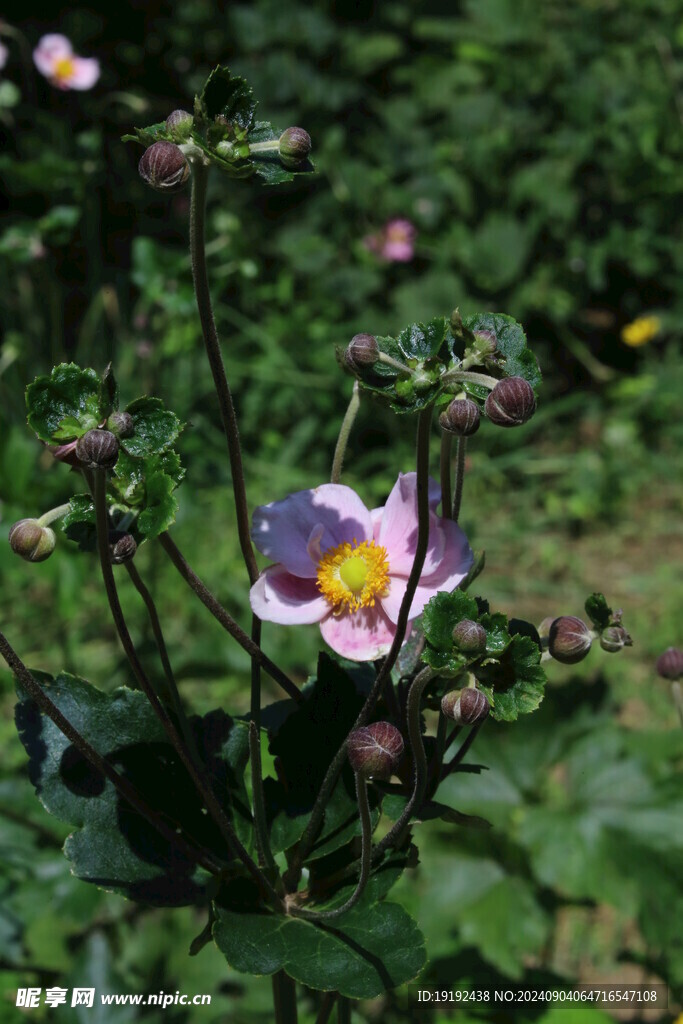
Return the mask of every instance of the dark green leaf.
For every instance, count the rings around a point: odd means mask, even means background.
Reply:
[[[538,707],[543,698],[546,675],[540,664],[541,653],[536,643],[528,636],[515,635],[498,660],[485,662],[475,670],[480,687],[487,696],[492,706],[491,714],[496,720],[513,721],[521,714],[525,714],[534,710]]]
[[[416,323],[404,329],[398,336],[398,343],[404,358],[421,360],[425,360],[438,354],[446,335],[447,320],[441,316],[433,319],[426,324]]]
[[[505,376],[520,376],[527,380],[536,392],[541,382],[541,375],[536,358],[527,345],[525,333],[521,325],[508,315],[493,313],[481,313],[462,318],[466,328],[474,332],[483,331],[491,332],[496,339],[496,357],[503,356],[502,370]]]
[[[181,427],[180,421],[172,411],[166,409],[162,400],[150,397],[143,397],[129,404],[125,410],[133,417],[133,434],[129,437],[122,439],[121,445],[125,451],[134,456],[140,458],[163,452],[171,446],[178,437]]]
[[[162,472],[156,472],[145,478],[145,507],[138,517],[137,524],[139,531],[148,538],[153,538],[166,530],[173,524],[178,507],[178,503],[174,493],[175,483],[171,477]]]
[[[600,631],[606,628],[612,620],[613,612],[609,606],[603,594],[596,592],[591,595],[586,601],[585,606],[585,611],[595,628]]]
[[[225,118],[229,125],[237,126],[242,129],[248,129],[252,122],[256,105],[251,88],[244,79],[233,75],[226,66],[218,66],[211,72],[200,97],[200,103],[210,122],[219,116]]]
[[[478,619],[478,610],[475,600],[458,590],[449,594],[442,592],[435,595],[428,603],[423,613],[423,629],[425,637],[430,645],[441,651],[451,651],[453,646],[452,632],[455,626],[464,619]]]
[[[497,655],[503,652],[509,643],[511,639],[508,629],[508,623],[507,616],[501,613],[488,613],[481,616],[480,621],[481,626],[485,629],[487,634],[486,649],[487,654],[492,655]]]
[[[126,134],[122,136],[122,141],[126,142],[130,141],[137,142],[147,147],[159,141],[174,141],[173,137],[167,130],[165,121],[142,128],[133,128],[133,134]]]
[[[48,442],[71,440],[97,426],[103,417],[101,398],[101,382],[95,370],[81,368],[74,363],[57,365],[48,376],[39,376],[27,387],[26,398],[28,423],[41,440]],[[62,425],[65,430],[60,432]]]

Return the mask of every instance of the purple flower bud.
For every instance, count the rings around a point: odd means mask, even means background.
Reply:
[[[93,429],[84,434],[78,441],[76,447],[76,454],[81,464],[91,469],[108,469],[113,467],[118,459],[119,449],[119,442],[115,435],[109,430]]]
[[[55,549],[56,543],[56,537],[54,531],[47,527],[42,527],[35,518],[27,518],[14,523],[11,527],[9,533],[9,540],[12,550],[26,561],[35,562],[41,562],[47,559]]]
[[[347,752],[350,763],[355,772],[366,778],[388,779],[396,770],[404,749],[403,739],[398,729],[389,722],[377,722],[350,732],[347,744]]]
[[[485,404],[485,413],[494,424],[503,427],[515,427],[528,421],[532,416],[536,407],[535,397],[533,390],[527,381],[520,377],[508,377],[499,381],[487,397]]]
[[[456,625],[453,630],[452,635],[454,643],[463,653],[472,654],[479,654],[485,652],[487,636],[485,629],[479,624],[472,620],[465,619]]]
[[[441,707],[442,713],[447,717],[455,721],[457,725],[473,725],[483,721],[488,715],[490,711],[490,705],[484,693],[473,687],[468,687],[460,691],[451,691],[442,698]]]
[[[148,185],[157,190],[165,192],[174,192],[180,190],[189,177],[190,169],[183,153],[175,144],[164,141],[160,141],[147,148],[140,159],[138,166],[139,174]]]
[[[670,647],[658,657],[656,663],[656,671],[662,677],[674,681],[680,679],[683,675],[683,651],[675,647]]]
[[[471,436],[479,429],[480,421],[480,411],[476,403],[468,399],[454,399],[442,413],[439,418],[439,424],[443,429],[459,436]]]
[[[616,625],[605,628],[600,637],[600,645],[603,650],[610,653],[617,653],[626,646],[632,646],[633,641],[627,630],[623,626]]]
[[[547,641],[549,636],[552,624],[555,620],[555,616],[548,616],[543,619],[538,628],[538,632],[541,639]]]
[[[369,334],[363,333],[359,333],[354,336],[348,346],[345,353],[345,360],[347,364],[352,370],[367,366],[373,365],[377,360],[379,356],[379,348],[375,337]]]
[[[591,632],[584,621],[574,616],[562,616],[554,620],[550,628],[549,637],[549,651],[552,657],[565,664],[574,664],[583,660],[590,650],[592,641]]]
[[[193,122],[193,115],[183,109],[176,109],[166,118],[166,127],[167,131],[177,138],[183,141],[188,140]]]
[[[112,531],[109,535],[109,540],[111,560],[113,564],[123,564],[133,559],[136,553],[137,548],[137,544],[133,536],[129,534],[116,531]]]
[[[279,140],[279,154],[282,161],[285,166],[294,168],[306,160],[310,153],[312,146],[310,135],[301,127],[290,127],[284,131]]]
[[[119,439],[124,439],[132,436],[134,429],[134,423],[133,418],[128,412],[112,412],[107,421],[107,429]]]

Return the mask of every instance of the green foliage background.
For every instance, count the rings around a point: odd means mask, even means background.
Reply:
[[[180,444],[189,475],[179,493],[178,541],[235,615],[246,622],[246,589],[230,504],[227,460],[196,318],[186,246],[188,194],[159,198],[135,174],[140,150],[119,143],[121,133],[187,106],[211,67],[222,61],[251,80],[264,117],[311,132],[318,175],[278,191],[215,177],[210,195],[209,256],[220,331],[237,401],[254,505],[327,479],[337,430],[351,387],[333,355],[357,330],[393,335],[407,323],[459,309],[503,311],[523,322],[546,375],[539,411],[529,425],[509,433],[484,426],[471,445],[462,521],[474,546],[487,549],[487,568],[479,586],[492,605],[539,622],[546,614],[580,614],[585,594],[599,588],[624,611],[636,645],[617,659],[593,653],[579,672],[555,667],[555,684],[539,712],[512,726],[488,724],[474,750],[489,772],[459,777],[448,802],[493,821],[490,833],[426,823],[421,866],[400,893],[425,930],[431,963],[424,987],[540,981],[665,979],[679,994],[683,979],[680,889],[674,881],[681,857],[680,792],[681,735],[666,684],[654,676],[653,661],[665,646],[681,642],[681,369],[678,350],[683,299],[682,249],[671,212],[681,185],[682,20],[673,0],[581,0],[574,4],[481,0],[445,6],[432,3],[194,3],[68,9],[58,25],[48,4],[1,34],[11,53],[0,84],[1,176],[9,204],[0,235],[2,346],[0,350],[0,514],[3,527],[65,501],[79,488],[69,472],[36,447],[24,422],[23,389],[33,377],[68,359],[101,369],[113,358],[126,403],[143,391],[160,395],[188,425]],[[227,971],[216,949],[189,960],[185,951],[202,923],[191,911],[146,911],[73,880],[58,847],[65,834],[36,804],[11,719],[14,700],[9,674],[3,673],[0,958],[9,995],[21,984],[82,984],[90,976],[109,991],[210,991],[215,999],[201,1020],[269,1021],[269,985]],[[0,620],[31,667],[82,674],[106,690],[127,681],[127,668],[106,615],[95,561],[65,542],[45,565],[26,566],[0,546]],[[154,544],[146,544],[138,560],[163,609],[170,651],[181,687],[200,713],[218,705],[237,713],[247,710],[246,659],[188,598]],[[354,429],[345,478],[370,505],[383,501],[398,471],[412,468],[411,426],[368,402]],[[91,93],[59,93],[38,77],[29,51],[46,31],[62,31],[102,62],[102,80]],[[381,263],[363,243],[391,217],[408,217],[418,229],[415,257],[407,264]],[[265,628],[267,649],[302,680],[313,663],[318,631]],[[660,333],[642,350],[625,347],[620,328],[641,314],[659,317]],[[155,667],[154,646],[136,595],[122,581],[122,595],[144,658]],[[412,987],[378,1008],[384,1021],[422,1020]],[[496,1019],[482,1006],[452,1019]],[[190,1020],[180,1009],[164,1011],[164,1020]],[[116,1022],[137,1021],[134,1011],[119,1009]]]

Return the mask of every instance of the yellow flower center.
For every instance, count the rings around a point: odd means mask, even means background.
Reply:
[[[65,82],[72,78],[75,68],[75,64],[73,59],[69,57],[64,57],[55,61],[53,72],[56,79],[61,82]]]
[[[353,543],[345,542],[326,552],[318,563],[317,586],[327,600],[334,608],[336,615],[348,609],[352,613],[363,607],[374,606],[376,598],[387,594],[389,581],[389,568],[386,549],[372,541],[359,544],[354,539]]]

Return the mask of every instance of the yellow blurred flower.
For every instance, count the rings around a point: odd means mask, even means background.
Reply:
[[[621,340],[630,347],[638,347],[648,343],[656,337],[660,329],[660,319],[654,316],[646,316],[638,318],[624,326],[621,331]]]

